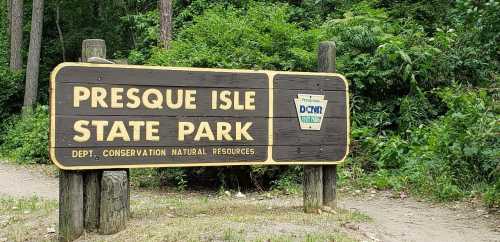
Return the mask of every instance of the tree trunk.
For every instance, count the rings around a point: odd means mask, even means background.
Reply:
[[[30,40],[28,58],[26,74],[26,80],[24,102],[23,108],[26,110],[31,110],[37,99],[38,82],[39,72],[40,56],[41,46],[41,42],[43,27],[43,20],[44,0],[33,0],[32,20],[31,25]]]
[[[169,48],[170,42],[172,39],[172,0],[160,0],[159,2],[160,20],[160,42],[161,46],[167,49]]]
[[[7,10],[7,35],[10,39],[11,22],[12,22],[11,18],[11,14],[12,8],[11,10],[12,0],[6,0]]]
[[[56,7],[56,26],[57,28],[60,41],[62,53],[62,58],[64,63],[66,60],[65,47],[63,35],[62,30],[60,26],[60,6],[62,3],[62,1],[58,3]]]
[[[23,0],[11,0],[11,10],[10,14],[11,16],[10,24],[11,22],[10,55],[10,70],[17,71],[21,71],[23,66],[22,55],[22,37],[23,33],[22,29],[23,23]]]

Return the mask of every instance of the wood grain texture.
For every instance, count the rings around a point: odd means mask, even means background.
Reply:
[[[340,76],[319,74],[254,71],[181,68],[143,67],[136,66],[91,64],[83,65],[67,63],[57,67],[51,79],[51,106],[55,109],[51,113],[51,125],[56,128],[51,129],[51,156],[62,169],[71,167],[95,169],[101,167],[111,168],[136,167],[143,165],[175,166],[203,164],[212,165],[225,165],[254,164],[262,162],[266,164],[315,164],[329,162],[339,162],[346,156],[348,140],[348,115],[347,86]],[[89,102],[84,100],[79,107],[73,107],[73,89],[75,85],[86,87],[123,88],[138,88],[140,93],[146,89],[155,88],[162,93],[171,88],[174,94],[179,89],[196,90],[196,110],[176,109],[172,110],[167,107],[151,110],[141,106],[136,109],[125,108],[121,109],[102,107],[89,107]],[[311,94],[324,95],[328,103],[320,131],[301,130],[294,101],[298,94]],[[102,152],[120,149],[165,149],[169,152],[174,149],[206,148],[210,151],[213,147],[226,149],[242,147],[254,149],[252,155],[216,155],[209,153],[199,156],[169,154],[158,156],[105,156]],[[78,133],[73,129],[76,120],[104,120],[109,122],[109,126],[104,127],[105,140],[113,122],[124,122],[131,141],[118,138],[109,141],[95,140],[96,129],[90,125],[91,138],[83,142],[77,142],[72,138]],[[226,90],[243,93],[247,91],[255,92],[255,110],[211,110],[211,92],[215,91]],[[211,140],[203,138],[198,141],[193,140],[200,122],[208,122],[216,138],[216,122],[229,122],[232,127],[231,135],[233,140]],[[152,121],[159,122],[159,141],[145,139],[144,129],[141,130],[141,140],[132,140],[133,128],[128,125],[128,121]],[[235,122],[253,122],[248,131],[254,140],[235,140]],[[193,122],[196,131],[183,141],[178,140],[178,122]],[[74,152],[79,152],[86,149],[94,152],[94,156],[74,157]],[[109,105],[110,99],[106,96],[105,100]]]
[[[101,192],[100,217],[99,234],[113,234],[125,229],[128,215],[127,209],[128,199],[128,189],[127,175],[126,171],[123,170],[119,171],[104,171],[101,180]]]
[[[273,146],[273,156],[274,160],[278,162],[282,162],[303,161],[303,163],[319,161],[331,161],[342,160],[346,154],[346,145],[307,145],[309,146],[301,145],[293,146]]]
[[[317,165],[305,165],[304,168],[303,187],[304,191],[303,194],[304,208],[304,212],[309,213],[318,213],[321,208],[323,199],[322,173],[322,167]]]
[[[113,68],[105,68],[82,66],[66,66],[60,69],[56,79],[56,83],[89,83],[100,84],[104,83],[109,84],[142,85],[153,86],[190,87],[212,87],[245,88],[260,88],[265,89],[268,87],[267,74],[258,72],[252,73],[236,73],[228,72],[206,71],[173,70],[163,69],[145,69],[117,67]]]
[[[308,90],[313,90],[336,91],[343,91],[347,90],[344,81],[340,78],[336,76],[317,76],[294,74],[283,74],[281,73],[274,76],[274,88],[278,89],[282,89],[301,90],[301,91]]]
[[[84,207],[84,224],[86,231],[96,231],[99,225],[100,198],[101,189],[100,184],[101,183],[102,171],[87,171],[83,173],[83,179],[84,201],[83,205]]]
[[[336,165],[322,165],[323,185],[323,205],[328,206],[332,208],[336,208],[336,183],[337,169]],[[336,72],[336,47],[335,42],[331,41],[324,41],[319,44],[318,53],[318,72],[328,72],[332,73]],[[347,101],[344,97],[344,102]]]
[[[159,147],[166,146],[183,146],[224,145],[268,145],[268,118],[257,118],[223,117],[159,117],[137,116],[132,117],[114,116],[100,116],[96,117],[92,116],[62,116],[58,118],[58,124],[59,128],[56,132],[57,139],[55,147],[61,148],[66,147],[108,147],[131,146],[155,146]],[[76,134],[73,130],[73,123],[78,120],[106,120],[111,124],[115,121],[124,121],[126,125],[130,121],[155,121],[159,122],[159,141],[146,141],[144,129],[141,133],[141,141],[134,141],[132,136],[133,128],[126,127],[127,131],[130,135],[131,141],[125,141],[122,139],[118,138],[113,141],[95,141],[95,135],[87,142],[75,142],[72,137]],[[184,141],[178,141],[178,122],[192,122],[197,128],[203,122],[209,122],[212,132],[216,137],[216,122],[225,122],[230,123],[233,131],[229,133],[233,141],[218,140],[210,141],[206,138],[203,138],[198,141],[194,141],[194,137],[196,133],[196,127],[193,134],[186,136]],[[247,122],[253,122],[247,132],[254,140],[247,140],[243,138],[236,140],[235,130],[236,122],[240,122],[242,126]],[[111,126],[104,127],[104,135],[110,131]]]
[[[313,90],[300,90],[278,89],[274,89],[275,100],[274,108],[275,112],[274,117],[292,117],[297,118],[297,115],[294,100],[298,94],[304,94],[325,95],[325,99],[329,101],[328,102],[325,113],[324,118],[331,118],[333,117],[338,118],[346,118],[346,96],[345,91],[335,91]]]
[[[238,117],[268,117],[269,111],[268,112],[269,93],[267,89],[244,88],[213,88],[157,86],[109,84],[62,83],[57,88],[57,93],[61,93],[66,94],[59,96],[56,102],[56,115],[110,115],[133,116],[137,115],[166,116],[172,117],[179,116],[196,116],[229,117],[233,116]],[[177,96],[178,90],[183,89],[196,90],[196,109],[186,110],[182,108],[176,109],[170,109],[166,107],[164,99],[162,109],[148,109],[141,105],[137,108],[128,108],[125,101],[122,108],[92,108],[89,101],[82,101],[79,107],[73,107],[73,88],[76,86],[89,88],[92,87],[100,87],[107,89],[109,93],[110,88],[122,88],[127,91],[130,88],[138,88],[141,95],[146,89],[153,88],[160,90],[164,96],[167,89],[172,89],[174,103],[178,101]],[[251,91],[255,92],[254,102],[255,110],[230,110],[212,109],[211,105],[212,91],[217,91],[219,95],[222,90],[234,92],[239,92],[241,102],[244,102],[244,91]],[[111,97],[108,94],[105,100],[109,105]],[[126,100],[125,93],[123,98]]]
[[[61,170],[59,174],[59,241],[63,242],[72,241],[80,237],[84,230],[83,196],[83,180],[82,173],[73,171],[65,171]]]
[[[132,149],[143,150],[156,149],[159,147],[117,147],[113,148],[105,147],[87,148],[93,151],[94,155],[93,157],[74,158],[72,155],[74,148],[58,148],[57,160],[62,162],[64,166],[109,166],[118,164],[125,165],[130,165],[139,164],[143,165],[156,164],[160,165],[167,164],[211,163],[221,163],[221,165],[227,162],[237,162],[244,163],[249,161],[258,162],[264,162],[267,158],[267,146],[207,146],[185,147],[174,147],[162,147],[158,149],[166,149],[166,156],[117,156],[103,157],[104,150],[115,152]],[[186,155],[172,155],[172,149],[182,149],[192,150],[193,148],[200,150],[205,150],[207,155],[190,155],[191,151]],[[213,149],[225,149],[232,152],[237,152],[236,149],[240,149],[239,153],[252,149],[254,150],[254,154],[249,155],[239,154],[229,156],[220,153],[214,154]]]
[[[330,207],[335,209],[337,205],[336,200],[336,192],[337,170],[337,166],[335,165],[322,165],[323,185],[323,205]]]

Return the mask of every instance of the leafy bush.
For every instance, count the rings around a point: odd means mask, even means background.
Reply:
[[[205,67],[258,69],[283,70],[313,70],[315,66],[315,48],[318,42],[316,31],[305,31],[292,23],[288,22],[290,15],[290,7],[285,4],[271,4],[252,2],[246,10],[238,9],[231,6],[226,7],[219,5],[205,11],[203,15],[195,17],[192,24],[180,31],[168,51],[161,49],[156,49],[147,63],[157,65]]]
[[[18,163],[24,164],[41,163],[48,163],[49,159],[48,154],[48,131],[49,127],[48,108],[47,106],[40,106],[31,114],[13,116],[6,125],[4,134],[0,136],[0,150],[1,154],[13,160]]]
[[[19,110],[21,105],[22,91],[22,73],[14,73],[5,68],[0,67],[0,119],[5,119],[12,113]]]
[[[500,152],[497,121],[499,117],[498,110],[494,109],[494,99],[488,89],[466,90],[462,87],[455,87],[439,89],[433,92],[445,103],[448,110],[445,114],[425,126],[421,125],[408,130],[408,135],[401,134],[387,138],[381,135],[376,138],[368,138],[362,142],[363,148],[368,152],[379,169],[393,171],[389,173],[382,173],[388,176],[396,176],[408,187],[420,194],[431,195],[442,200],[458,199],[478,185],[484,184],[491,187],[498,183],[500,175],[498,168],[500,164],[499,156]],[[488,199],[494,200],[497,196],[493,188],[487,188]],[[379,184],[382,180],[378,171],[376,176],[372,176],[372,180]],[[389,182],[381,182],[386,185],[375,185],[386,188]],[[490,201],[492,205],[498,201]]]

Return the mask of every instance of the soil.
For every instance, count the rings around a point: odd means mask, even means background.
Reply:
[[[372,218],[371,222],[347,223],[343,225],[344,229],[362,241],[374,241],[401,242],[405,241],[442,242],[451,241],[455,242],[466,241],[500,241],[500,212],[490,212],[479,206],[474,206],[465,202],[461,202],[442,204],[437,204],[404,196],[397,196],[395,199],[392,192],[368,191],[355,193],[341,193],[339,199],[339,206],[345,209],[358,211]],[[56,200],[58,196],[58,180],[52,176],[47,176],[42,170],[0,162],[0,195],[15,197],[27,197],[36,196]],[[300,205],[302,198],[294,196],[280,197],[279,203],[291,203]]]

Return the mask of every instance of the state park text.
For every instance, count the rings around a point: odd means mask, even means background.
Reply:
[[[127,167],[193,166],[266,164],[334,164],[343,160],[348,151],[348,106],[346,81],[341,75],[325,73],[307,73],[159,67],[70,63],[63,63],[53,71],[51,81],[51,121],[50,150],[52,161],[62,169],[91,169]],[[315,95],[324,95],[329,104],[324,111],[324,120],[320,130],[301,130],[293,98],[304,93]],[[319,108],[303,106],[301,111],[319,112]]]

